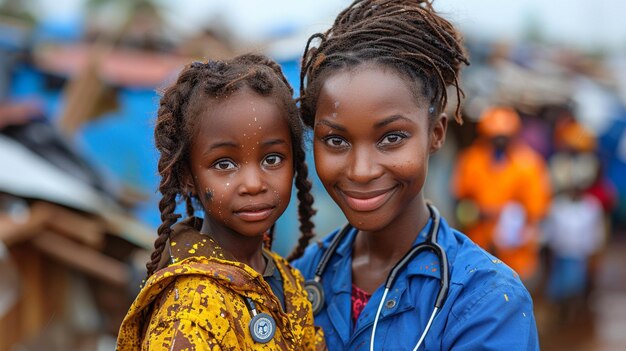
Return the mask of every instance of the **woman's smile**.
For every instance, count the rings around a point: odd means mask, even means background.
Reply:
[[[394,194],[398,186],[395,186],[390,188],[370,191],[358,191],[339,189],[338,190],[346,202],[349,207],[355,211],[362,212],[368,212],[377,210],[385,204]]]

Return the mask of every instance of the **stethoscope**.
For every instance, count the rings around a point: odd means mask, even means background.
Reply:
[[[249,330],[254,341],[260,343],[266,343],[270,341],[273,337],[275,333],[276,329],[276,323],[274,319],[269,314],[265,313],[258,313],[255,305],[252,299],[246,296],[245,300],[248,308],[252,315],[252,318],[249,324]]]
[[[370,341],[370,351],[374,351],[374,343],[376,330],[383,304],[400,271],[419,253],[426,250],[434,252],[437,256],[441,267],[440,286],[435,302],[433,311],[422,334],[413,350],[415,351],[419,348],[428,332],[436,315],[441,308],[447,295],[449,287],[449,270],[447,256],[444,249],[437,243],[437,238],[440,222],[440,215],[437,209],[428,203],[428,206],[432,220],[432,224],[425,241],[416,245],[403,257],[397,262],[391,270],[385,282],[385,289],[377,310]],[[331,242],[327,251],[325,251],[316,269],[314,279],[305,281],[305,289],[308,295],[308,298],[312,305],[314,315],[318,315],[324,304],[324,291],[321,282],[322,276],[330,259],[334,254],[341,241],[353,228],[349,223],[344,226],[340,232]]]

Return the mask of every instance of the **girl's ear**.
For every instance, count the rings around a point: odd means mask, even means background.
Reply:
[[[443,145],[445,141],[446,134],[448,121],[448,116],[443,112],[434,122],[434,124],[431,129],[430,149],[428,153],[432,154],[439,150]]]
[[[183,192],[183,193],[187,194],[196,195],[195,187],[195,183],[193,179],[193,176],[189,168],[190,167],[184,167],[184,171],[182,176],[181,179],[181,184]]]

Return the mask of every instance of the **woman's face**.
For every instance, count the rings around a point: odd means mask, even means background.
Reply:
[[[314,129],[314,150],[316,170],[327,191],[342,210],[350,223],[360,230],[373,231],[385,228],[403,216],[413,216],[417,206],[423,206],[422,189],[427,175],[429,155],[441,146],[445,138],[446,118],[442,117],[429,126],[429,106],[425,103],[426,99],[417,99],[407,83],[393,69],[367,64],[333,73],[326,79],[321,88],[316,110]]]

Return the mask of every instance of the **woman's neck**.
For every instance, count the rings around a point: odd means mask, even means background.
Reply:
[[[359,231],[354,247],[354,257],[367,257],[369,263],[384,266],[393,266],[400,258],[404,256],[413,245],[422,228],[427,224],[430,213],[423,198],[419,197],[400,215],[393,220],[388,226],[379,229],[375,231]]]
[[[209,236],[218,243],[221,248],[235,257],[236,261],[246,264],[261,274],[265,271],[266,263],[262,253],[263,247],[263,235],[252,237],[247,237],[222,226],[212,224],[210,217],[205,216],[200,232]]]
[[[423,227],[428,222],[429,211],[421,195],[412,202],[404,211],[390,222],[386,227],[371,231],[359,231],[353,245],[352,264],[352,283],[371,294],[384,283],[390,271],[403,256],[409,251]]]

